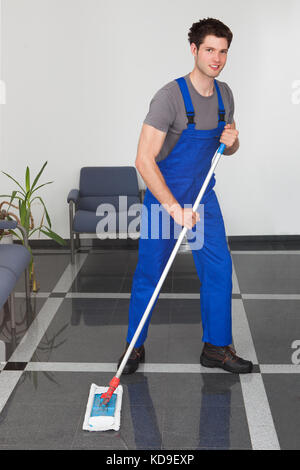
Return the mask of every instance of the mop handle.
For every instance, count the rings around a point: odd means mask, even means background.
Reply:
[[[141,331],[147,319],[158,294],[170,268],[188,228],[184,227],[181,232],[175,245],[168,261],[161,276],[144,313],[133,337],[115,376],[115,377],[119,379],[138,338]],[[210,170],[209,171],[196,200],[193,207],[194,213],[197,209],[214,171],[223,152],[226,146],[223,144],[221,144],[213,158]]]

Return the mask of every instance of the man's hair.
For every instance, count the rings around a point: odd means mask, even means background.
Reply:
[[[199,22],[193,24],[189,31],[188,35],[188,39],[190,44],[194,43],[198,50],[200,45],[204,42],[205,37],[208,35],[213,35],[222,38],[226,38],[228,43],[228,48],[229,48],[233,37],[232,33],[228,26],[216,19],[212,18],[208,18],[197,21]]]

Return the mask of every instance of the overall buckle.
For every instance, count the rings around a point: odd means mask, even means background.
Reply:
[[[188,122],[188,124],[194,124],[194,113],[190,114],[187,114]]]
[[[226,115],[225,111],[223,111],[219,110],[219,122],[225,122],[225,113]]]

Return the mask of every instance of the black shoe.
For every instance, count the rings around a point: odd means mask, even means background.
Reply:
[[[245,360],[237,356],[235,351],[232,347],[228,346],[216,346],[209,343],[205,343],[203,350],[200,357],[200,364],[206,367],[212,367],[210,368],[218,367],[230,372],[238,374],[245,373],[251,373],[253,368],[253,364],[251,361]]]
[[[144,345],[141,346],[133,349],[126,364],[122,373],[123,374],[131,374],[135,372],[138,368],[140,362],[144,362],[145,358],[145,352]],[[119,360],[117,368],[118,366],[118,369],[124,356],[128,348],[129,344],[128,342],[125,351]]]

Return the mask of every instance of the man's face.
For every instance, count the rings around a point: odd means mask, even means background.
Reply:
[[[217,77],[226,64],[228,48],[227,38],[219,38],[215,36],[211,35],[207,35],[205,38],[203,43],[199,46],[198,52],[195,43],[191,44],[191,50],[195,58],[195,64],[199,71],[208,77],[213,78]]]

